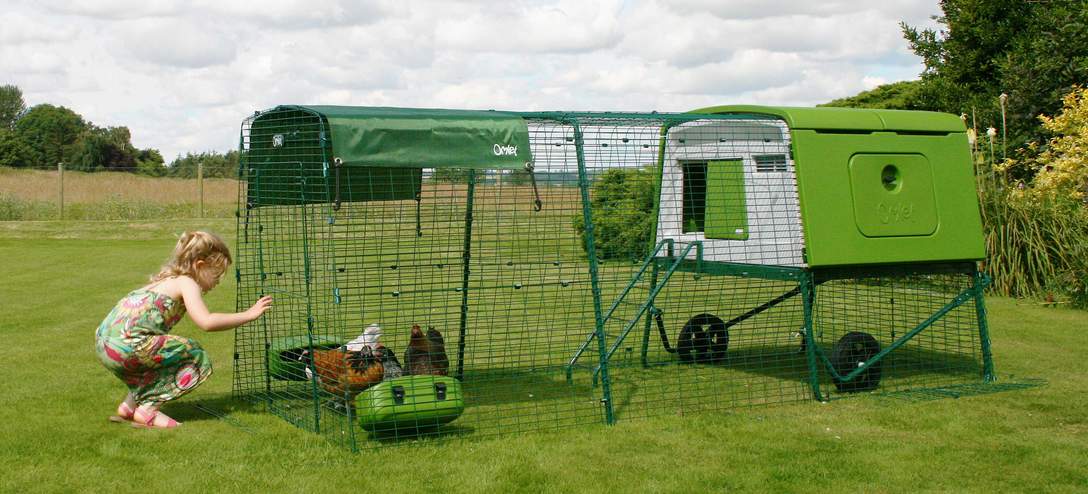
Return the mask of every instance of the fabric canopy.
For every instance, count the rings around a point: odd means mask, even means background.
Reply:
[[[326,120],[330,129],[333,159],[339,158],[345,166],[433,168],[446,167],[488,169],[507,169],[522,168],[528,162],[532,161],[527,126],[524,120],[516,114],[494,111],[331,106],[306,106],[297,108],[320,113]]]

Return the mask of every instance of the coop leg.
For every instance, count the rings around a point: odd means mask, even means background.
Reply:
[[[803,299],[804,335],[804,345],[809,371],[809,382],[814,398],[818,401],[826,401],[819,389],[819,372],[817,362],[814,322],[815,283],[811,274],[806,272],[802,275],[799,286]]]
[[[647,317],[645,323],[641,351],[641,362],[643,367],[649,367],[648,356],[648,350],[651,327],[651,318]],[[650,286],[651,293],[657,284],[659,267],[658,262],[654,259],[651,273]],[[656,307],[650,307],[650,314],[654,319],[660,321],[661,311]]]
[[[994,372],[991,347],[987,321],[987,317],[984,299],[984,289],[989,285],[990,279],[984,274],[975,269],[972,275],[972,286],[974,293],[974,297],[983,362],[983,380],[986,382],[994,382],[996,379]]]

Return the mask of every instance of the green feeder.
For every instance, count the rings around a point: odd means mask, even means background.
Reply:
[[[360,394],[356,399],[356,412],[362,428],[368,431],[382,433],[392,433],[437,427],[455,420],[461,415],[465,407],[460,382],[450,376],[414,375],[389,380],[381,383]]]
[[[305,336],[295,336],[278,339],[271,344],[267,359],[269,375],[275,379],[289,381],[303,381],[307,380],[305,369],[307,365],[299,359],[300,355],[311,348],[316,349],[331,349],[340,347],[343,343],[333,338],[316,336],[312,338]]]

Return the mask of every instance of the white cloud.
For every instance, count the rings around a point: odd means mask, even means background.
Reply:
[[[162,16],[179,14],[186,11],[185,3],[169,0],[40,0],[41,4],[48,12],[55,14],[86,17],[105,20],[116,19],[135,19],[152,16]]]
[[[200,22],[195,19],[179,18],[147,18],[138,20],[128,20],[116,23],[107,31],[103,29],[98,33],[104,36],[115,35],[121,48],[135,59],[150,64],[186,68],[197,68],[225,64],[233,60],[236,55],[235,41],[228,31],[216,23]]]
[[[436,28],[436,43],[456,49],[477,52],[505,52],[526,55],[537,53],[575,53],[592,51],[613,46],[621,37],[619,18],[620,3],[616,0],[597,2],[584,2],[573,0],[561,0],[555,5],[540,5],[508,11],[487,9],[481,9],[463,16],[452,16],[438,21]]]
[[[129,126],[136,146],[159,148],[168,159],[188,151],[227,150],[236,147],[239,125],[251,112],[282,104],[325,104],[525,110],[681,111],[722,104],[810,105],[853,94],[879,84],[916,77],[921,68],[900,34],[899,21],[931,28],[930,15],[940,12],[936,1],[894,0],[877,3],[856,0],[763,2],[752,0],[513,0],[270,0],[258,3],[235,0],[8,0],[0,11],[0,84],[18,84],[28,104],[49,103],[66,105],[100,126]]]
[[[4,26],[0,33],[0,43],[6,46],[22,44],[27,42],[58,43],[71,42],[77,35],[76,29],[70,26],[53,19],[44,19],[38,16],[31,16],[21,12],[13,12],[9,11],[0,14],[0,26]]]

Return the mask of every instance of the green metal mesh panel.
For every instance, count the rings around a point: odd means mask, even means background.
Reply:
[[[849,332],[862,332],[871,336],[883,350],[900,340],[904,343],[880,361],[880,379],[874,390],[890,392],[973,382],[979,382],[983,376],[983,363],[979,324],[974,298],[964,299],[962,304],[950,307],[961,294],[970,293],[972,277],[968,274],[874,274],[859,270],[854,278],[829,280],[816,287],[815,310],[815,338],[822,353],[833,362],[835,348]],[[832,396],[844,394],[825,365],[821,374],[821,388]],[[942,309],[950,309],[912,337],[911,333]]]
[[[546,430],[632,418],[813,399],[841,396],[828,369],[837,343],[847,333],[865,331],[883,348],[899,345],[881,361],[882,377],[874,389],[888,391],[981,379],[983,341],[970,277],[965,271],[926,273],[895,271],[813,272],[806,267],[788,128],[779,120],[750,116],[742,119],[702,115],[542,114],[526,114],[534,162],[532,170],[424,169],[399,176],[362,169],[336,187],[321,118],[301,114],[282,119],[284,128],[313,138],[294,143],[295,155],[253,144],[285,131],[273,125],[245,122],[237,256],[239,309],[265,292],[277,298],[273,312],[237,330],[235,392],[264,403],[272,413],[352,449],[374,447],[392,440]],[[388,381],[365,390],[330,390],[321,364],[299,354],[339,348],[374,322],[384,329],[383,343],[406,368],[411,327],[432,328],[443,335],[452,388],[438,398],[438,381]],[[711,208],[745,206],[746,236],[707,239],[694,220]],[[364,422],[399,382],[405,393],[436,393],[422,397],[395,421]],[[684,172],[727,159],[739,164],[730,175]],[[357,183],[413,192],[390,196],[353,194]],[[743,176],[743,203],[712,195],[733,191]],[[371,399],[366,410],[352,410],[358,392]],[[935,319],[910,339],[895,343],[928,319]],[[435,421],[432,414],[462,406],[460,412]]]

